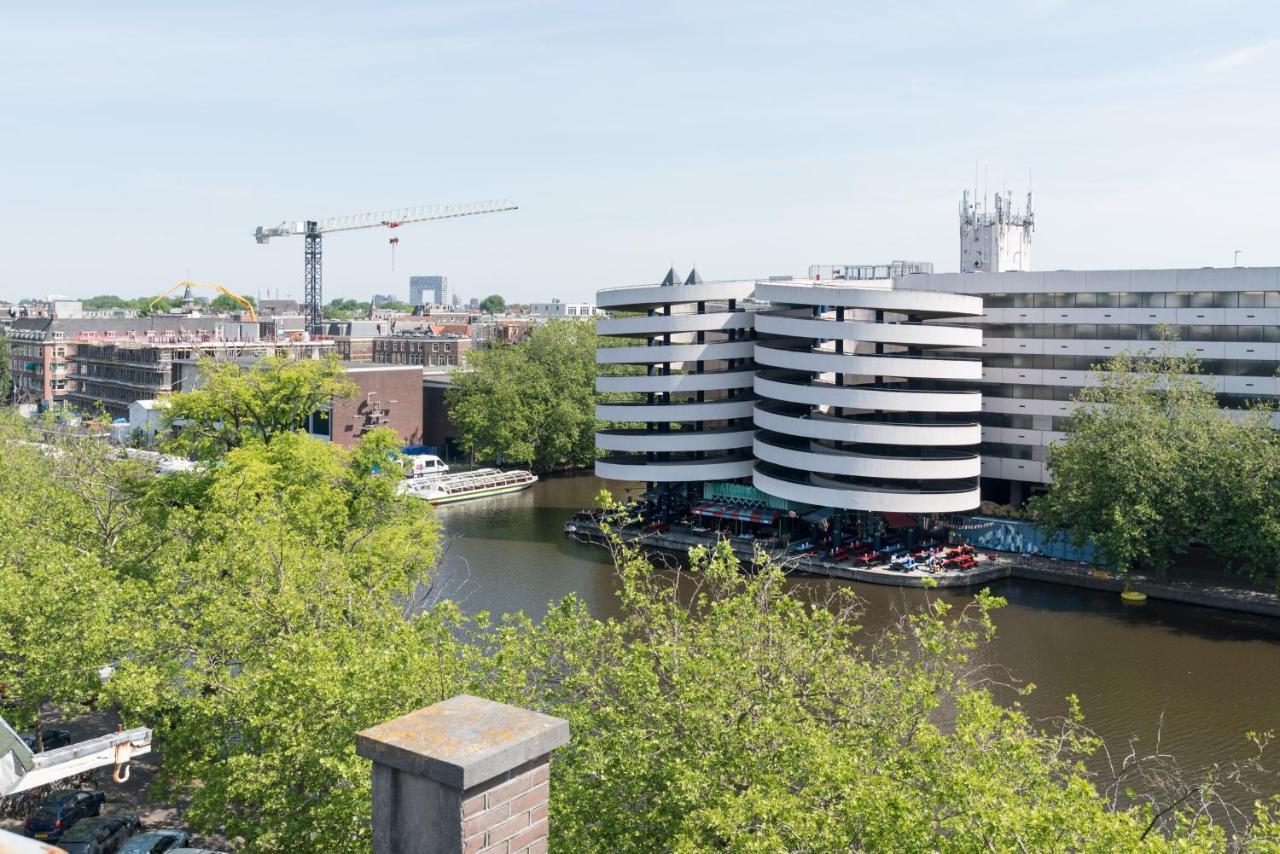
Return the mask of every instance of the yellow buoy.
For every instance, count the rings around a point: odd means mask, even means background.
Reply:
[[[1147,601],[1147,595],[1139,591],[1126,589],[1121,592],[1121,597],[1123,601],[1131,603],[1141,603]]]

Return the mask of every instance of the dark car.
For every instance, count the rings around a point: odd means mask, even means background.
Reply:
[[[48,750],[69,745],[73,742],[69,731],[60,729],[46,729],[42,731],[43,750]],[[20,735],[23,741],[32,752],[37,752],[35,735]]]
[[[175,829],[159,829],[142,833],[129,839],[119,850],[118,854],[161,854],[177,848],[184,848],[190,840],[191,835],[188,831]]]
[[[124,843],[141,829],[141,821],[137,816],[125,815],[107,815],[99,817],[80,819],[59,839],[58,846],[68,854],[116,854]]]
[[[23,825],[25,832],[34,838],[52,841],[58,840],[77,821],[87,817],[99,815],[106,796],[100,790],[59,790],[50,794],[37,803]]]

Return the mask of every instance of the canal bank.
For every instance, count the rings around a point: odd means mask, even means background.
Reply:
[[[1128,580],[1093,567],[1072,562],[979,550],[977,566],[970,569],[929,571],[895,568],[885,565],[856,566],[811,555],[791,555],[781,550],[762,549],[762,553],[787,568],[789,572],[871,584],[918,588],[979,588],[1000,580],[1012,578],[1118,593],[1128,588],[1144,593],[1148,598],[1187,605],[1228,610],[1265,617],[1280,618],[1280,596],[1267,591],[1199,582],[1159,579],[1142,575],[1131,575]],[[711,545],[716,539],[682,530],[645,531],[638,527],[626,527],[619,532],[627,540],[647,550],[683,558],[691,547]],[[565,537],[580,544],[607,547],[607,538],[596,523],[579,515],[564,524]],[[751,539],[728,538],[731,547],[745,565],[753,562],[757,547]]]
[[[1112,589],[1008,577],[990,582],[990,589],[1008,603],[993,614],[996,635],[973,652],[970,663],[1003,684],[1035,683],[1035,690],[1023,696],[993,684],[1001,702],[1014,703],[1033,721],[1049,721],[1068,713],[1067,696],[1077,696],[1086,722],[1120,757],[1133,737],[1147,750],[1157,743],[1186,769],[1201,769],[1215,762],[1250,754],[1245,732],[1280,731],[1280,692],[1268,674],[1280,673],[1280,620],[1154,599],[1139,607],[1126,606]],[[604,483],[589,474],[548,477],[524,492],[444,507],[437,511],[446,535],[447,554],[433,592],[456,601],[464,612],[498,615],[520,611],[538,621],[562,598],[574,594],[598,618],[619,614],[615,572],[608,550],[578,544],[564,537],[562,523],[580,508],[591,506]],[[919,589],[796,575],[786,583],[800,595],[821,600],[834,588],[853,588],[862,602],[862,635],[869,639],[896,625],[903,614],[939,601],[957,610],[972,601],[972,588]],[[1106,775],[1105,755],[1091,758],[1090,769]],[[1253,795],[1244,792],[1242,804],[1252,803]]]

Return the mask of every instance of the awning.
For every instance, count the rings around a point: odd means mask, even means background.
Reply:
[[[773,523],[779,515],[777,511],[770,508],[758,508],[736,507],[728,505],[703,503],[695,506],[691,511],[696,515],[755,523]]]
[[[812,524],[817,524],[829,518],[834,512],[832,508],[826,507],[822,507],[805,514],[801,517],[802,521]]]
[[[882,512],[881,515],[887,525],[892,528],[919,528],[916,518],[908,514],[893,512]]]

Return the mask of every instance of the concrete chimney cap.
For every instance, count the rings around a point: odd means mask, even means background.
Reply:
[[[569,726],[566,720],[469,695],[459,695],[357,733],[356,753],[375,762],[461,789],[471,788],[552,751],[569,741]]]

